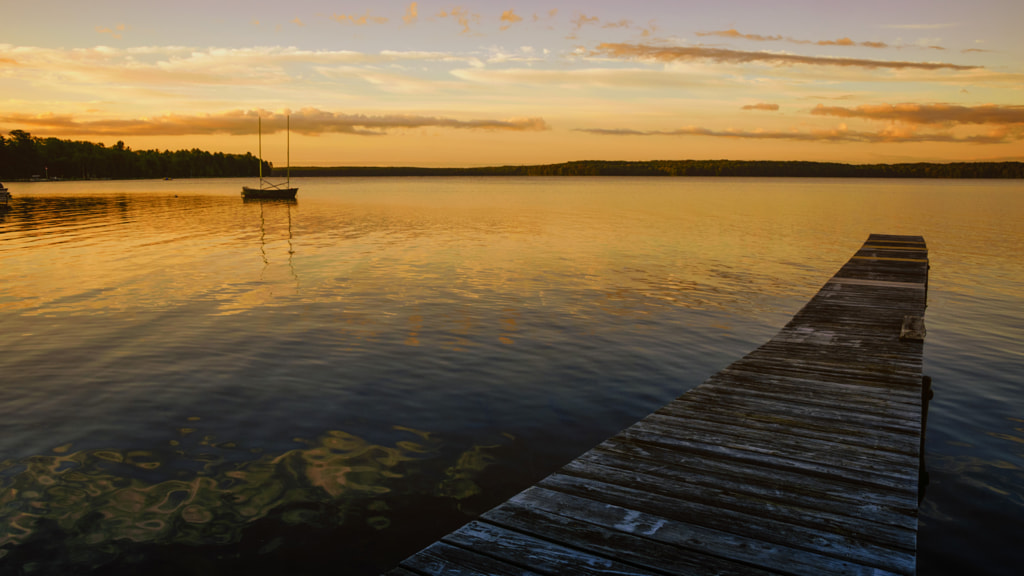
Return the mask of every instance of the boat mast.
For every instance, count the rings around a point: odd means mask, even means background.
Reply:
[[[263,179],[262,174],[262,149],[261,126],[261,118],[262,117],[258,116],[258,130],[259,138],[258,153],[259,159],[259,175],[261,187]]]
[[[286,118],[286,160],[287,164],[286,172],[287,182],[286,187],[290,189],[290,114]]]

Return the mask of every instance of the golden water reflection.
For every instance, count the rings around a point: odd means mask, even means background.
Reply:
[[[197,183],[185,193],[162,182],[109,183],[100,188],[74,182],[52,187],[53,194],[22,198],[0,231],[4,281],[0,287],[0,311],[24,316],[178,313],[216,318],[287,309],[332,319],[340,339],[369,345],[381,341],[465,351],[478,342],[511,347],[529,340],[527,311],[554,310],[569,318],[601,315],[595,322],[643,321],[683,310],[715,310],[753,318],[781,298],[806,299],[872,230],[924,234],[934,248],[936,269],[963,270],[956,282],[978,292],[989,290],[993,273],[1020,281],[1020,271],[986,255],[957,252],[959,230],[950,230],[949,213],[971,223],[971,233],[995,255],[1010,253],[1022,240],[1011,214],[1020,214],[1024,203],[1014,189],[988,184],[967,195],[955,185],[773,179],[506,179],[348,180],[314,179],[305,184],[301,202],[240,202],[235,193],[222,197],[225,181]],[[524,314],[521,325],[505,309]],[[950,280],[935,274],[936,287]]]

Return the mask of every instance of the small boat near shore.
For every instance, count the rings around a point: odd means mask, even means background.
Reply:
[[[243,199],[280,199],[284,200],[291,199],[295,199],[298,188],[285,185],[281,185],[275,186],[261,183],[261,188],[254,188],[243,186],[242,191],[242,195]]]
[[[10,208],[9,203],[10,198],[11,200],[11,195],[6,187],[0,182],[0,210],[5,210]]]
[[[258,153],[259,163],[259,186],[255,188],[247,186],[242,187],[242,199],[294,199],[299,188],[290,186],[290,115],[287,119],[287,180],[283,183],[274,184],[263,178],[262,167],[262,129],[261,118],[258,119],[259,125],[259,149]]]

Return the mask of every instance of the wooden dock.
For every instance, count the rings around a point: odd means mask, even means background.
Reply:
[[[921,236],[874,235],[773,339],[671,403],[594,448],[545,479],[402,562],[389,575],[764,574],[811,575],[834,574],[915,574],[919,468],[922,436],[922,356],[928,272],[927,248]]]

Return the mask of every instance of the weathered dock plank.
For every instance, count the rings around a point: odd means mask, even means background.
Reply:
[[[681,574],[906,575],[915,574],[919,466],[922,434],[922,360],[929,254],[921,236],[873,235],[774,338],[687,393],[609,439],[530,488],[399,564],[389,575],[482,574],[513,575]]]

